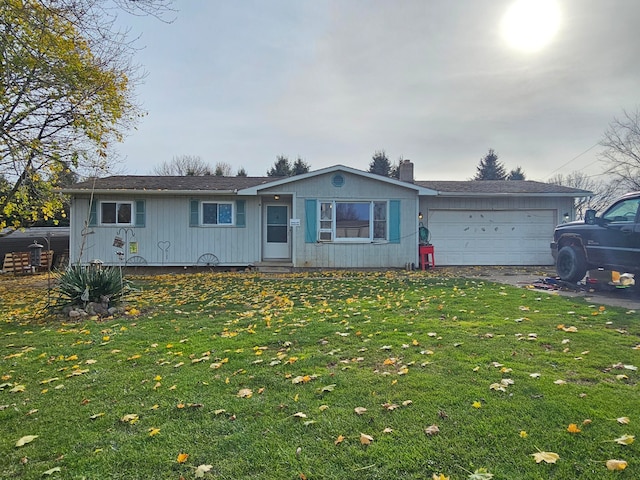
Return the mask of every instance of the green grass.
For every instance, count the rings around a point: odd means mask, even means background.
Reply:
[[[464,279],[431,277],[421,273],[325,273],[265,278],[250,273],[146,277],[132,280],[141,292],[127,299],[129,309],[125,317],[70,323],[42,311],[47,295],[43,279],[0,278],[0,432],[0,478],[41,479],[46,471],[59,466],[50,478],[79,479],[193,479],[200,464],[213,466],[204,478],[313,479],[431,479],[434,473],[461,480],[483,467],[500,479],[576,479],[639,478],[640,458],[636,443],[623,446],[612,441],[625,434],[638,435],[638,372],[623,366],[640,365],[638,313],[541,292]],[[554,464],[536,464],[532,454],[539,451],[556,452],[561,458]],[[608,471],[604,463],[611,458],[628,461],[625,471]],[[20,448],[14,444],[27,434],[39,437]],[[503,379],[514,381],[502,391],[489,388]],[[430,424],[440,427],[437,436],[424,433]],[[121,421],[129,413],[140,417],[134,424]],[[370,445],[360,443],[361,432],[374,438]],[[579,425],[580,434],[566,431],[570,423]],[[179,453],[190,454],[185,464],[176,462]],[[617,417],[630,417],[630,424],[619,424]],[[356,407],[367,408],[362,415],[355,414]]]

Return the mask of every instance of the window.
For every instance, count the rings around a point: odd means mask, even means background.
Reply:
[[[605,213],[603,216],[604,220],[611,222],[634,222],[635,220],[638,209],[640,203],[640,199],[635,198],[622,201],[614,205],[609,209]]]
[[[133,206],[132,202],[101,202],[101,223],[109,225],[132,225],[132,220]]]
[[[233,225],[233,208],[232,203],[224,203],[202,202],[202,225]]]
[[[387,240],[387,202],[383,201],[367,202],[357,201],[351,202],[330,201],[320,202],[319,241],[342,241],[346,242],[353,241],[360,241]]]

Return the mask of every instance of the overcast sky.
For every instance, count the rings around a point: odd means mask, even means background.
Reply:
[[[467,180],[474,175],[479,161],[492,147],[508,170],[521,166],[529,180],[545,181],[552,175],[580,170],[596,176],[603,171],[597,144],[613,118],[637,107],[640,88],[640,0],[556,0],[560,10],[558,30],[546,46],[534,51],[522,51],[506,41],[501,31],[501,19],[514,0],[176,0],[175,21],[166,24],[151,18],[125,18],[142,48],[135,57],[148,74],[137,95],[147,115],[118,149],[125,158],[125,174],[151,174],[153,167],[180,155],[195,155],[211,165],[227,161],[235,171],[243,166],[250,176],[264,176],[279,155],[306,160],[314,170],[339,163],[366,171],[375,151],[384,150],[393,163],[401,157],[413,160],[418,180]]]

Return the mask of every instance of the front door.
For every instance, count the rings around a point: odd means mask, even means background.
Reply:
[[[263,235],[264,242],[263,249],[263,259],[290,259],[290,254],[289,217],[289,209],[288,205],[276,204],[272,205],[266,205]]]

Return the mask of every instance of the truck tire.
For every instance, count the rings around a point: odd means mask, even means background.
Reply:
[[[569,245],[561,248],[558,252],[556,260],[556,270],[559,277],[564,281],[575,283],[583,279],[587,271],[586,259],[584,253],[578,246]]]

